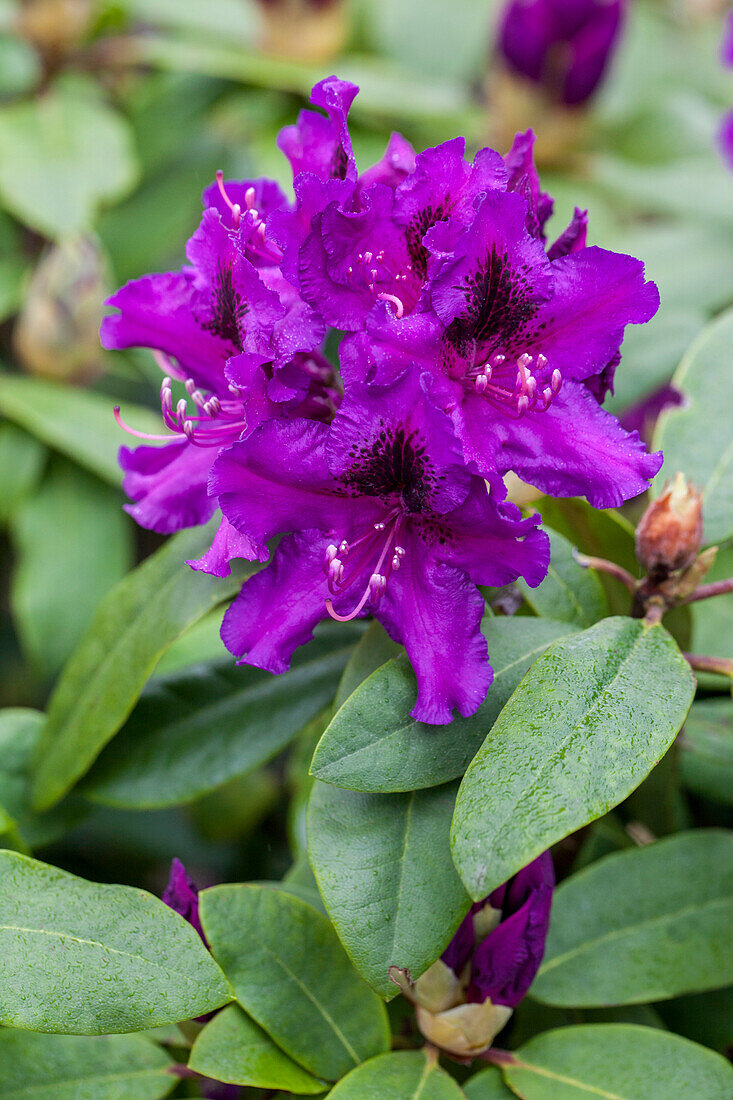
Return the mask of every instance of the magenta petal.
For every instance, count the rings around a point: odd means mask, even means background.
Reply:
[[[588,219],[588,212],[575,207],[574,214],[568,226],[548,250],[548,259],[554,260],[566,255],[579,251],[586,246]]]
[[[133,450],[120,447],[119,462],[124,471],[123,488],[133,503],[124,507],[141,526],[165,534],[206,523],[216,510],[216,501],[208,495],[207,484],[210,471],[217,454],[217,448],[195,446],[182,437],[160,447],[141,446]]]
[[[493,678],[488,656],[486,641],[480,629],[485,603],[464,571],[426,558],[418,538],[410,538],[403,564],[398,573],[393,573],[385,594],[373,612],[394,639],[404,645],[417,678],[418,696],[411,715],[420,721],[431,724],[450,723],[455,707],[464,717],[475,713],[484,698]]]
[[[231,571],[231,562],[236,559],[266,561],[268,556],[267,549],[236,530],[223,516],[211,546],[199,559],[190,560],[186,562],[192,569],[221,577],[229,576]]]
[[[206,943],[199,916],[198,890],[194,884],[180,860],[174,858],[171,865],[169,881],[162,896],[162,901],[189,922],[202,939]]]

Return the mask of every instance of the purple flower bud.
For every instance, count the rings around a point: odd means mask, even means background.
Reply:
[[[188,874],[184,865],[175,857],[172,862],[168,884],[162,896],[163,902],[187,920],[205,943],[205,938],[199,918],[198,890]]]
[[[509,0],[500,25],[498,44],[503,58],[516,73],[541,86],[555,99],[567,105],[579,105],[590,98],[603,76],[621,31],[626,0]]]
[[[720,147],[727,162],[733,169],[733,110],[724,116],[718,133]],[[733,67],[733,11],[728,14],[721,50],[721,59],[725,67]]]

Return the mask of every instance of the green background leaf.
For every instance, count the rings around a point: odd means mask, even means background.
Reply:
[[[450,823],[458,784],[398,795],[373,795],[347,791],[316,782],[309,802],[307,846],[323,900],[340,938],[358,970],[383,997],[392,998],[399,991],[388,975],[390,965],[410,969],[413,978],[419,977],[444,950],[471,903],[452,863],[449,842]]]
[[[505,1083],[500,1070],[496,1067],[488,1067],[476,1074],[463,1084],[463,1091],[468,1100],[510,1100],[515,1094],[511,1092]]]
[[[19,854],[0,851],[0,944],[4,964],[0,976],[0,1024],[37,1031],[95,1034],[132,1032],[201,1015],[231,1000],[231,993],[222,974],[190,924],[151,894],[131,887],[92,883]]]
[[[386,1014],[383,1004],[355,973],[328,920],[302,900],[274,889],[253,885],[230,885],[204,890],[200,896],[201,921],[214,955],[229,980],[242,1007],[260,1024],[283,1050],[316,1076],[336,1080],[364,1059],[386,1050],[389,1040]]]
[[[618,617],[604,620],[589,630],[553,644],[534,665],[504,709],[465,776],[458,795],[452,833],[454,859],[466,887],[475,900],[479,900],[556,841],[617,805],[636,787],[666,752],[684,721],[696,687],[690,669],[665,629]]]
[[[733,983],[733,941],[729,933],[733,922],[733,833],[708,829],[681,833],[643,847],[609,855],[562,883],[555,894],[545,958],[532,988],[532,996],[552,1004],[578,1007],[647,1002]]]
[[[159,1100],[175,1088],[176,1078],[170,1073],[171,1059],[161,1049],[146,1039],[133,1035],[92,1037],[71,1035],[47,1035],[4,1029],[0,1033],[0,1095],[6,1100],[122,1100]]]
[[[400,792],[436,785],[460,776],[478,751],[500,711],[529,667],[552,641],[575,631],[571,625],[530,618],[486,618],[482,625],[494,671],[494,681],[476,714],[470,718],[456,717],[449,725],[437,726],[419,722],[410,716],[416,700],[416,679],[407,657],[389,660],[349,696],[328,727],[316,749],[310,771],[316,778],[343,787],[370,792]]]
[[[459,1100],[464,1095],[457,1083],[423,1052],[415,1051],[405,1051],[381,1055],[354,1070],[338,1083],[329,1095],[334,1100],[386,1100],[393,1097],[402,1100]]]
[[[326,1088],[326,1083],[312,1076],[286,1055],[259,1026],[235,1004],[216,1014],[195,1040],[188,1063],[189,1068],[202,1075],[222,1082],[266,1089],[279,1089],[298,1094],[322,1094]]]
[[[182,674],[156,679],[148,686],[126,724],[99,759],[84,784],[84,793],[100,803],[133,808],[152,808],[188,802],[271,759],[332,698],[338,679],[362,628],[326,623],[313,642],[296,653],[291,670],[278,676],[249,666],[237,667],[231,657],[226,664],[189,668]]]
[[[660,1030],[623,1024],[574,1026],[544,1033],[525,1044],[514,1055],[522,1064],[504,1068],[505,1076],[512,1089],[526,1100],[588,1100],[601,1097],[610,1100],[676,1100],[685,1096],[695,1100],[729,1100],[733,1086],[733,1067],[719,1055],[705,1048]]]
[[[551,547],[551,559],[547,577],[537,588],[530,588],[524,580],[520,579],[517,584],[525,599],[537,615],[575,625],[579,628],[589,627],[609,613],[608,602],[602,585],[595,571],[581,567],[573,558],[573,545],[562,535],[548,528]]]
[[[733,707],[730,698],[718,699],[703,699],[694,703],[687,718],[683,733],[678,742],[680,753],[679,758],[680,774],[685,785],[699,795],[733,805]]]
[[[191,570],[185,561],[200,556],[209,545],[217,518],[205,527],[181,532],[115,586],[99,607],[92,624],[63,671],[51,699],[40,745],[34,787],[34,803],[43,810],[56,802],[88,768],[128,716],[162,652],[184,629],[238,589],[244,576],[253,571],[254,566],[234,566],[230,578],[220,579]]]

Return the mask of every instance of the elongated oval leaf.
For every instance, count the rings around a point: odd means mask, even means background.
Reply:
[[[417,692],[414,673],[406,656],[390,660],[370,676],[347,699],[330,724],[317,747],[310,770],[316,778],[341,787],[368,792],[403,792],[437,785],[461,775],[475,755],[500,712],[528,668],[550,643],[575,631],[570,624],[527,618],[486,618],[482,625],[494,671],[494,680],[480,709],[470,718],[457,717],[446,726],[427,725],[411,718]]]
[[[505,1083],[500,1070],[496,1067],[489,1067],[476,1074],[464,1083],[462,1087],[467,1100],[511,1100],[516,1095],[511,1092]]]
[[[531,991],[534,997],[554,1005],[587,1007],[655,1001],[686,993],[725,986],[733,981],[733,833],[708,829],[682,833],[647,846],[606,856],[564,882],[556,891],[545,959]]]
[[[389,660],[404,654],[404,649],[390,638],[379,622],[372,621],[353,653],[345,669],[336,694],[335,707],[340,708],[346,700],[366,678]]]
[[[631,1025],[610,1024],[573,1026],[546,1032],[534,1038],[514,1052],[518,1064],[505,1067],[504,1074],[511,1088],[525,1100],[683,1100],[729,1100],[733,1089],[733,1067],[720,1055],[694,1043],[662,1030]]]
[[[509,701],[468,770],[459,790],[452,830],[453,853],[460,875],[473,898],[479,900],[555,842],[611,809],[631,793],[666,752],[683,723],[696,688],[689,666],[664,628],[620,617],[607,619],[588,630],[553,644],[530,670]]]
[[[399,992],[387,974],[391,965],[409,969],[416,979],[444,950],[471,903],[452,863],[449,842],[450,823],[458,784],[398,795],[372,795],[346,791],[316,782],[310,799],[308,819],[308,849],[323,900],[340,938],[358,970],[385,999]]]
[[[277,676],[249,666],[236,666],[233,662],[192,668],[173,676],[157,679],[147,687],[127,723],[100,758],[84,784],[84,793],[100,803],[131,808],[152,808],[186,803],[265,762],[281,750],[314,715],[332,699],[336,684],[361,630],[326,623],[313,642],[296,653],[291,671]]]
[[[673,386],[685,395],[685,405],[667,409],[660,417],[654,439],[654,447],[664,449],[665,467],[655,482],[656,491],[660,490],[666,478],[680,471],[703,491],[704,538],[706,544],[720,544],[733,536],[733,440],[731,436],[729,403],[721,397],[729,387],[729,357],[733,331],[733,308],[729,310],[706,327],[687,353],[673,379]]]
[[[391,1098],[402,1100],[458,1100],[465,1095],[456,1082],[432,1059],[421,1051],[403,1051],[379,1056],[358,1067],[341,1080],[328,1096],[334,1100],[387,1100]]]
[[[126,577],[104,598],[90,627],[62,673],[49,704],[47,722],[43,730],[34,785],[34,800],[37,808],[46,809],[63,796],[90,765],[127,718],[161,654],[184,629],[237,590],[243,577],[254,570],[250,565],[237,564],[229,578],[221,579],[192,571],[185,561],[200,556],[212,538],[215,520],[205,527],[181,532]]]
[[[7,1100],[121,1100],[159,1100],[175,1088],[178,1079],[170,1072],[172,1064],[167,1054],[148,1040],[134,1035],[108,1036],[46,1035],[8,1029],[0,1030],[0,1095]]]
[[[11,520],[17,507],[24,502],[34,490],[40,479],[47,456],[46,449],[34,438],[11,423],[0,423],[0,523],[4,524]],[[0,374],[0,385],[3,378]]]
[[[264,1031],[237,1006],[233,1005],[216,1014],[196,1039],[189,1058],[189,1068],[202,1075],[222,1082],[264,1089],[278,1089],[297,1094],[319,1094],[325,1091],[327,1084],[307,1072],[283,1052]]]
[[[0,412],[33,436],[116,487],[122,483],[122,472],[117,458],[120,444],[126,439],[114,424],[112,400],[107,396],[88,390],[30,377],[0,371]],[[152,433],[161,433],[161,418],[148,408],[125,403],[125,416],[139,430]]]
[[[573,546],[563,535],[548,529],[551,546],[551,559],[547,577],[539,586],[533,589],[522,580],[517,583],[527,602],[538,615],[560,621],[574,624],[580,628],[589,627],[609,613],[608,602],[602,585],[596,573],[579,565],[573,557]]]
[[[0,852],[0,957],[4,960],[0,977],[0,1024],[29,1030],[95,1034],[131,1032],[192,1018],[218,1007],[231,999],[231,992],[221,972],[192,927],[173,910],[145,891],[125,886],[92,883],[17,853]]]
[[[681,750],[679,760],[681,778],[687,787],[699,794],[729,804],[733,804],[733,707],[729,698],[715,700],[702,700],[693,704],[685,724],[684,732],[678,743]]]
[[[387,1049],[389,1038],[385,1008],[376,995],[357,976],[327,919],[304,901],[274,889],[253,885],[228,885],[205,890],[200,895],[201,920],[213,953],[227,976],[243,1009],[261,1025],[284,1051],[313,1074],[329,1080],[336,1080],[362,1061]]]

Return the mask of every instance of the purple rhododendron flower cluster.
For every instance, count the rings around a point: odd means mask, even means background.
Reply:
[[[597,507],[615,506],[643,491],[662,462],[600,406],[618,364],[626,324],[648,322],[658,307],[657,287],[645,280],[641,261],[586,245],[587,215],[579,209],[559,238],[549,245],[544,234],[553,200],[542,192],[532,158],[533,134],[519,134],[506,158],[486,148],[467,161],[462,138],[417,154],[403,137],[393,134],[381,161],[359,174],[346,119],[358,88],[332,76],[313,88],[312,105],[278,140],[293,169],[294,203],[269,180],[215,183],[203,193],[204,216],[187,249],[186,268],[130,282],[109,300],[119,312],[105,320],[101,335],[107,348],[149,347],[163,368],[162,405],[166,444],[121,450],[130,511],[142,525],[164,533],[207,521],[219,507],[223,516],[211,549],[192,567],[224,576],[233,558],[268,561],[268,539],[281,536],[270,565],[247,581],[223,620],[222,637],[239,659],[279,674],[325,616],[341,620],[372,614],[407,651],[418,680],[414,717],[435,724],[476,712],[493,675],[480,625],[484,604],[476,585],[500,586],[521,577],[536,586],[546,574],[550,549],[536,517],[526,518],[507,500],[503,477],[510,470],[551,495],[584,495]],[[337,371],[322,353],[328,327],[342,333]],[[173,380],[189,395],[174,402]]]
[[[500,26],[498,44],[503,59],[515,73],[544,88],[552,98],[569,106],[581,105],[593,95],[607,68],[623,26],[626,0],[510,0],[504,11]]]

